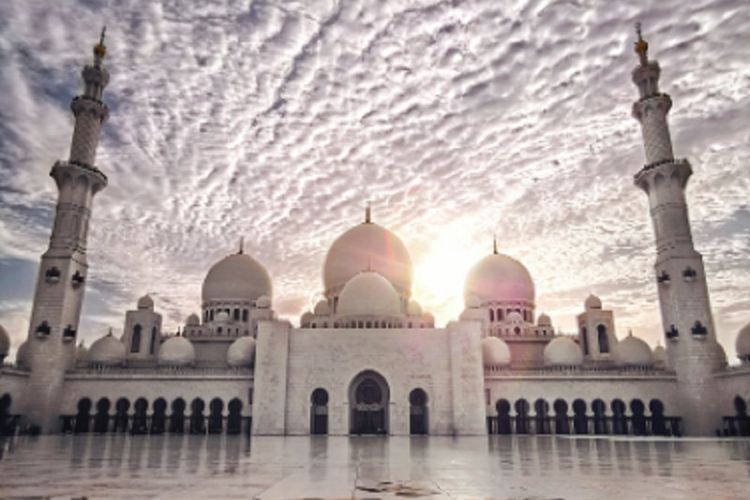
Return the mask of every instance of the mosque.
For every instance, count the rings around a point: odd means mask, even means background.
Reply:
[[[750,323],[735,339],[740,365],[729,366],[715,332],[702,258],[693,245],[684,190],[693,169],[688,161],[674,157],[666,118],[673,100],[659,89],[660,65],[648,57],[648,46],[639,32],[635,47],[639,60],[631,75],[639,94],[632,111],[642,130],[646,163],[634,176],[635,185],[646,193],[655,234],[656,258],[653,277],[661,307],[664,345],[653,350],[635,335],[617,335],[613,313],[596,295],[583,299],[575,336],[557,333],[549,316],[536,310],[534,281],[522,263],[495,250],[475,264],[465,281],[463,313],[442,328],[412,297],[412,264],[408,250],[394,233],[372,221],[370,215],[333,241],[323,264],[324,299],[301,317],[299,328],[274,313],[272,279],[262,265],[241,249],[212,265],[203,282],[201,314],[190,314],[177,334],[165,333],[154,301],[146,295],[124,316],[123,336],[104,335],[87,349],[77,340],[81,306],[89,272],[86,257],[87,233],[94,196],[107,185],[107,176],[94,164],[100,129],[109,112],[102,95],[110,77],[104,66],[104,35],[94,49],[94,62],[83,69],[84,92],[71,103],[75,123],[69,160],[55,163],[50,173],[60,191],[48,249],[42,254],[27,340],[18,347],[16,361],[0,367],[0,431],[7,434],[44,432],[215,433],[264,435],[351,434],[409,435],[558,434],[679,435],[750,435]],[[0,362],[10,351],[9,335],[0,326]]]

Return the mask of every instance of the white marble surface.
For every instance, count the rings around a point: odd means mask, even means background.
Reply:
[[[25,437],[3,442],[0,463],[0,497],[103,498],[393,498],[624,499],[747,498],[747,485],[750,481],[750,440],[629,440],[609,438],[503,437],[388,437],[257,437],[253,438],[220,436],[168,436],[88,435]]]

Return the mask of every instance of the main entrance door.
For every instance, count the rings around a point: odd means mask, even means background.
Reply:
[[[351,426],[350,433],[355,434],[388,434],[388,411],[389,391],[385,380],[378,374],[374,372],[364,372],[355,378],[350,389],[351,413]]]

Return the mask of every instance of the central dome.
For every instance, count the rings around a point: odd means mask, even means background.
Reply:
[[[392,317],[400,315],[400,306],[399,295],[391,283],[384,277],[376,272],[366,271],[358,274],[346,283],[340,295],[338,312],[342,317],[351,316],[381,316]]]
[[[350,229],[336,239],[328,251],[323,268],[323,278],[326,295],[334,294],[354,276],[366,269],[375,271],[384,277],[403,295],[409,295],[411,290],[412,274],[412,265],[408,251],[400,239],[392,232],[375,223],[365,222]]]
[[[482,303],[491,302],[520,301],[533,302],[535,295],[534,283],[528,271],[522,263],[506,255],[493,253],[480,260],[470,271],[465,284],[464,296],[466,301],[471,296],[477,296]]]
[[[204,281],[202,289],[202,299],[204,303],[214,301],[243,301],[252,302],[264,295],[271,296],[272,288],[270,277],[264,268],[250,256],[243,253],[238,253],[226,257],[212,266]]]

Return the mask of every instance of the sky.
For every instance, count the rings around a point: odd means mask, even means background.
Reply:
[[[103,129],[96,165],[109,176],[109,186],[96,197],[88,241],[89,276],[79,335],[89,344],[111,328],[121,333],[125,314],[145,292],[151,294],[168,330],[175,330],[190,313],[200,311],[200,285],[210,266],[245,242],[245,250],[265,266],[273,279],[275,311],[294,322],[321,297],[324,254],[337,236],[362,220],[366,201],[372,204],[373,220],[396,232],[409,249],[414,266],[414,296],[442,325],[461,314],[463,282],[472,264],[491,251],[494,234],[500,251],[523,261],[537,284],[537,313],[546,312],[563,332],[573,332],[585,298],[595,292],[614,313],[617,333],[622,338],[630,329],[654,346],[663,337],[653,270],[655,247],[645,194],[633,185],[633,176],[645,163],[639,128],[630,111],[638,92],[632,83],[634,24],[638,20],[662,69],[661,89],[674,97],[670,123],[676,156],[690,159],[695,172],[686,190],[696,247],[704,256],[718,336],[733,361],[735,333],[750,320],[750,201],[750,58],[750,11],[742,0],[589,1],[585,0],[371,1],[44,1],[14,0],[0,2],[0,283],[0,323],[11,333],[14,349],[26,338],[39,257],[47,247],[57,193],[48,171],[56,160],[68,158],[73,122],[69,100],[81,91],[80,72],[104,23],[107,27],[107,66],[112,77],[104,95],[111,114]]]

